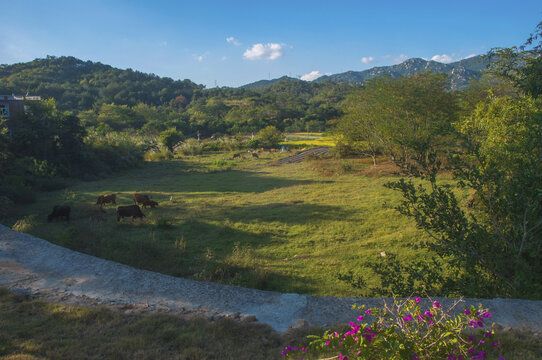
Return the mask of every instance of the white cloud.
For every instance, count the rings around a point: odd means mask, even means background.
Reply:
[[[311,71],[311,72],[300,77],[301,80],[310,81],[312,81],[324,75],[319,71],[315,70],[317,71]]]
[[[270,43],[265,44],[258,43],[247,49],[243,55],[244,58],[250,60],[275,60],[283,56],[284,53],[283,48],[284,44]]]
[[[454,61],[452,57],[446,54],[442,54],[442,55],[437,54],[432,57],[431,60],[443,63],[449,63]]]
[[[477,54],[471,54],[467,56],[464,58],[467,59],[477,56]]]
[[[196,61],[201,62],[205,59],[205,55],[201,54],[203,55],[193,54],[192,56]]]
[[[238,41],[238,40],[233,37],[227,37],[226,40],[227,42],[232,44],[236,46],[238,46],[242,45],[242,43]]]
[[[408,59],[408,56],[404,54],[400,54],[400,55],[396,57],[393,59],[395,63],[401,63]]]
[[[375,58],[371,56],[367,57],[363,57],[361,58],[361,62],[365,64],[369,64],[375,61]]]

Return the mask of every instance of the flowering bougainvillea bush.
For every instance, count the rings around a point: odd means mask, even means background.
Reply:
[[[376,308],[367,309],[363,306],[353,306],[362,313],[348,325],[350,330],[343,333],[326,331],[323,336],[308,336],[313,340],[308,347],[288,346],[280,353],[287,358],[296,359],[310,358],[347,360],[352,359],[406,359],[410,360],[437,359],[457,360],[462,359],[487,359],[485,348],[500,345],[492,339],[494,332],[485,325],[492,314],[480,305],[476,307],[465,308],[459,313],[456,308],[463,300],[456,301],[449,309],[444,309],[438,301],[432,301],[432,305],[426,308],[422,307],[420,298],[416,297],[401,301],[395,300],[391,306],[385,305],[382,309]]]

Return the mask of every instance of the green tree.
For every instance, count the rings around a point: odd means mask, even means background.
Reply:
[[[343,109],[345,115],[339,121],[337,127],[338,133],[347,144],[358,148],[374,158],[378,152],[384,152],[394,159],[402,159],[408,162],[412,156],[425,157],[431,149],[441,147],[449,141],[452,133],[452,123],[456,121],[458,116],[458,104],[456,95],[447,90],[448,81],[446,75],[425,73],[407,77],[400,77],[394,80],[390,77],[375,78],[367,82],[365,88],[353,91],[345,101]]]
[[[281,132],[274,126],[268,126],[263,129],[259,131],[256,137],[260,145],[266,148],[275,148],[279,146],[279,144],[283,137]]]
[[[464,291],[476,296],[517,296],[542,298],[542,186],[542,163],[539,158],[542,153],[542,103],[529,97],[517,98],[493,98],[489,104],[481,103],[472,115],[466,118],[457,125],[464,141],[464,152],[454,154],[450,159],[450,166],[460,184],[474,191],[474,208],[467,213],[460,205],[451,187],[437,182],[436,176],[441,166],[433,155],[427,163],[418,163],[424,171],[410,173],[428,181],[429,186],[415,185],[411,179],[392,182],[387,186],[402,192],[404,200],[398,210],[416,221],[417,225],[427,231],[434,240],[424,245],[438,254],[457,270],[457,283],[463,283]]]
[[[170,128],[170,129],[163,131],[160,135],[158,139],[161,145],[165,146],[171,151],[173,151],[174,146],[178,144],[180,142],[184,140],[184,136],[182,132],[177,130],[174,128]]]

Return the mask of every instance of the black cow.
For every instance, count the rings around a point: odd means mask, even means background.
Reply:
[[[117,209],[117,221],[125,217],[130,217],[134,218],[132,219],[145,217],[140,208],[138,205],[131,205],[127,206],[119,206]]]
[[[116,194],[105,194],[98,197],[97,200],[96,204],[101,206],[108,203],[112,203],[116,205]]]
[[[137,204],[151,201],[150,197],[148,195],[144,194],[133,193],[133,200],[135,205],[137,205]]]
[[[69,218],[71,209],[70,206],[63,206],[55,205],[52,212],[48,217],[48,222],[50,222],[55,219],[60,218],[60,220],[63,216],[69,223]]]

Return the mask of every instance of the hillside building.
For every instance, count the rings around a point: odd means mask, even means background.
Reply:
[[[24,100],[35,101],[40,101],[42,97],[38,96],[26,96],[4,95],[0,95],[0,118],[6,121],[6,125],[9,133],[14,126],[14,122],[17,117],[24,114],[25,109]]]

